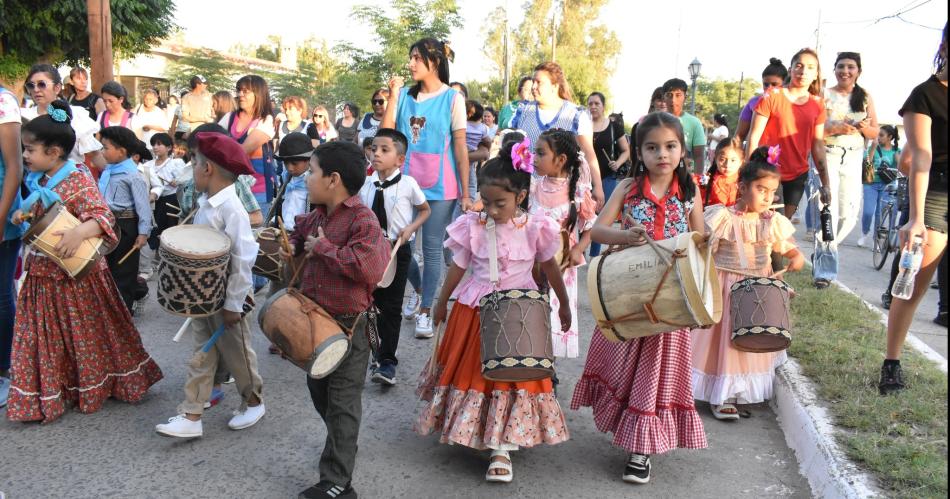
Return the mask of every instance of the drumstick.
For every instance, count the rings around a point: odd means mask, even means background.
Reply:
[[[781,276],[788,271],[787,267],[770,275],[770,278],[777,278]]]
[[[117,263],[117,265],[122,265],[133,253],[139,249],[141,248],[139,247],[134,247],[128,251]]]
[[[283,183],[273,201],[266,218],[265,219],[263,225],[267,226],[269,222],[275,213],[278,205],[282,203],[284,194],[287,184],[289,184],[289,180]]]
[[[179,342],[182,337],[188,328],[191,324],[193,319],[189,316],[175,335],[172,340],[174,342]]]
[[[187,215],[185,219],[180,221],[178,225],[183,225],[188,223],[194,216],[197,212],[197,208],[195,208]]]

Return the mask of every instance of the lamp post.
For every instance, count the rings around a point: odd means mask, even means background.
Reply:
[[[691,80],[691,89],[692,93],[690,111],[691,114],[695,115],[696,111],[696,88],[697,80],[700,75],[702,64],[696,57],[689,65],[688,69]]]

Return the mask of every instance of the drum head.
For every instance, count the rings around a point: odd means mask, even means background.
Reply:
[[[208,225],[181,225],[171,227],[162,232],[160,239],[160,246],[171,253],[197,259],[204,259],[213,258],[229,252],[231,244],[230,238],[222,232]]]
[[[718,322],[721,316],[721,291],[719,285],[718,276],[708,247],[701,248],[703,235],[694,232],[677,236],[684,238],[685,245],[678,243],[678,247],[685,249],[689,272],[683,272],[683,265],[679,265],[680,277],[687,292],[687,298],[691,295],[699,298],[698,300],[688,299],[687,304],[697,321],[701,324],[713,324]]]
[[[349,349],[349,338],[344,334],[340,334],[329,338],[314,352],[313,360],[308,370],[309,377],[316,379],[320,379],[332,373],[339,365],[343,360]]]

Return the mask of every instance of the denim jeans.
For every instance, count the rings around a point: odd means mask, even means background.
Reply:
[[[616,176],[611,175],[602,178],[602,183],[605,199],[609,199],[619,182]],[[590,246],[590,257],[592,258],[599,255],[601,248],[601,244],[592,242]]]
[[[14,275],[21,242],[18,238],[0,242],[0,371],[9,370],[14,328],[16,297]]]
[[[862,149],[844,149],[840,147],[826,147],[826,153],[831,195],[830,211],[834,230],[834,240],[829,242],[821,241],[820,232],[815,236],[815,245],[813,278],[818,279],[836,280],[838,272],[838,246],[856,225],[861,211],[861,196],[863,192],[861,179],[863,155]]]
[[[862,225],[862,234],[868,234],[873,227],[872,223],[879,223],[881,214],[881,206],[886,200],[887,196],[884,191],[886,184],[882,182],[874,182],[873,184],[863,184],[863,202]]]
[[[438,287],[441,280],[445,261],[444,260],[443,245],[447,226],[453,221],[452,217],[457,200],[428,200],[431,211],[430,216],[422,226],[422,242],[423,266],[420,279],[420,271],[417,263],[413,257],[410,262],[409,275],[409,281],[415,289],[422,288],[420,307],[424,309],[431,308]],[[420,238],[416,237],[417,244]]]

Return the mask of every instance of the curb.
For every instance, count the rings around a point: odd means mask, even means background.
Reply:
[[[773,399],[770,404],[777,415],[779,424],[785,436],[786,442],[794,451],[799,464],[799,472],[808,480],[813,497],[859,499],[882,496],[882,492],[875,484],[875,480],[849,460],[834,439],[834,427],[826,409],[821,407],[812,382],[802,374],[798,362],[791,358],[776,370]]]

